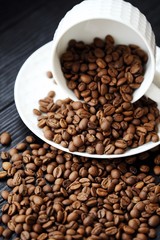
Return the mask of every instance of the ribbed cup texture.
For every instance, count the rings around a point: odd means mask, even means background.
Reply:
[[[135,7],[133,6],[129,3],[122,0],[86,0],[73,7],[64,17],[61,21],[59,25],[55,34],[55,39],[64,33],[64,30],[66,30],[78,23],[82,21],[88,20],[91,19],[109,19],[121,22],[122,23],[135,30],[147,43],[149,45],[155,55],[155,48],[156,46],[155,41],[155,37],[150,24],[147,20],[145,16]]]

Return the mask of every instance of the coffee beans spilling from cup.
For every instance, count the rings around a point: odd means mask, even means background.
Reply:
[[[114,99],[119,97],[119,102],[125,101],[127,102],[131,102],[133,93],[135,89],[139,88],[143,80],[144,71],[145,65],[148,59],[147,54],[139,47],[131,44],[129,45],[116,45],[112,36],[107,35],[104,40],[96,37],[91,44],[86,44],[82,41],[71,40],[68,44],[68,47],[65,53],[62,54],[61,58],[61,62],[62,70],[67,81],[69,89],[73,90],[78,99],[82,99],[90,105],[95,106],[99,104],[113,103]]]
[[[43,240],[47,239],[64,240],[84,239],[89,240],[113,240],[117,239],[122,240],[126,239],[131,240],[141,239],[145,240],[156,237],[156,228],[160,223],[160,186],[156,183],[156,179],[151,172],[150,162],[158,167],[160,163],[159,147],[150,151],[135,156],[119,159],[109,160],[111,159],[99,160],[76,156],[57,149],[45,143],[41,143],[31,136],[27,136],[25,142],[19,144],[7,152],[1,152],[1,160],[5,163],[10,163],[7,171],[7,184],[11,189],[7,188],[0,193],[5,201],[1,208],[2,212],[0,228],[0,235],[5,239],[10,239],[13,233],[15,240],[27,240],[32,239]]]
[[[54,94],[49,93],[47,97],[39,100],[39,109],[34,109],[34,113],[38,116],[38,127],[42,128],[46,138],[59,144],[73,152],[77,151],[92,154],[123,154],[126,150],[140,146],[150,141],[157,142],[159,138],[157,133],[159,121],[159,111],[155,102],[144,97],[132,104],[132,98],[134,90],[140,86],[143,80],[143,76],[145,69],[145,65],[148,59],[147,55],[140,47],[133,45],[115,45],[113,37],[108,34],[105,39],[95,38],[91,44],[86,44],[82,41],[70,40],[67,50],[60,58],[63,72],[67,82],[68,87],[73,90],[76,96],[83,101],[73,101],[69,99],[59,100],[54,102]]]
[[[76,151],[81,152],[86,152],[90,154],[121,154],[130,148],[134,148],[142,145],[150,141],[157,142],[159,139],[157,132],[159,120],[159,111],[155,102],[144,97],[135,103],[128,102],[122,101],[124,102],[119,101],[119,97],[115,98],[112,104],[110,102],[103,105],[91,106],[87,103],[83,103],[78,101],[73,101],[70,99],[58,100],[54,102],[54,92],[50,92],[47,97],[39,101],[39,109],[34,109],[34,112],[37,116],[38,120],[38,127],[42,129],[45,137],[50,140],[62,145],[63,147],[67,148],[72,152]]]

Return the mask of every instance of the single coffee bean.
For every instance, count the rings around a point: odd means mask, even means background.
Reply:
[[[100,126],[103,131],[106,131],[110,129],[111,123],[106,119],[102,120],[102,121]]]
[[[0,136],[0,143],[3,145],[9,145],[11,143],[12,139],[10,133],[6,132],[3,132]]]
[[[42,233],[38,236],[37,240],[43,240],[47,239],[47,233]]]
[[[10,154],[7,152],[2,151],[0,154],[1,159],[4,160],[9,160],[10,158]]]
[[[53,75],[51,71],[47,71],[46,74],[48,78],[53,78]]]
[[[130,234],[134,234],[135,232],[134,228],[129,227],[131,226],[124,225],[123,228],[124,232],[130,235]]]
[[[114,152],[115,148],[115,146],[111,144],[108,144],[105,148],[105,154],[112,154]]]
[[[111,177],[114,178],[120,178],[121,174],[119,170],[118,169],[115,169],[111,170]]]
[[[147,235],[151,238],[156,238],[157,236],[156,230],[154,228],[150,228],[152,229],[149,229],[149,234]]]
[[[88,173],[95,177],[98,176],[98,172],[99,174],[97,166],[92,166],[88,169]]]
[[[135,208],[131,210],[130,214],[132,218],[139,218],[140,214],[139,210]]]
[[[139,219],[135,218],[134,218],[130,220],[129,219],[128,225],[135,230],[137,230],[139,227],[140,223]]]
[[[91,226],[89,225],[93,224],[94,218],[93,220],[93,216],[92,218],[90,215],[88,216],[85,218],[84,217],[83,223],[85,227],[87,226]]]
[[[10,239],[11,235],[12,235],[12,231],[8,228],[5,228],[2,234],[2,236],[6,239]]]
[[[160,166],[156,165],[157,166],[154,166],[153,170],[155,175],[160,175]]]
[[[15,230],[16,225],[14,224],[12,220],[10,220],[7,225],[8,225],[8,228],[12,231],[14,232]]]
[[[78,177],[79,176],[77,171],[73,171],[69,176],[69,180],[72,182],[74,182]]]
[[[12,166],[13,165],[9,162],[3,162],[2,165],[3,170],[8,171]]]
[[[33,202],[38,205],[42,205],[43,203],[43,199],[39,196],[33,195]]]
[[[36,217],[33,215],[28,215],[27,217],[26,215],[25,222],[29,225],[34,225],[32,224],[36,223]]]
[[[26,215],[18,215],[17,217],[16,215],[15,222],[18,223],[23,223],[25,221]]]
[[[7,200],[9,195],[9,191],[5,190],[4,189],[1,193],[1,197],[2,196],[4,200]]]
[[[22,231],[20,236],[22,240],[29,240],[30,239],[30,235],[28,231]]]
[[[123,149],[127,148],[127,144],[126,141],[122,140],[124,139],[120,139],[115,141],[115,146]]]
[[[26,150],[27,146],[27,144],[23,142],[18,144],[17,144],[16,148],[17,150],[22,151]]]
[[[101,143],[97,143],[95,149],[97,154],[98,154],[102,155],[104,152],[104,145]]]
[[[30,144],[34,143],[35,142],[35,138],[32,136],[27,136],[26,138],[26,142]]]
[[[118,230],[115,226],[110,226],[112,227],[108,227],[105,231],[105,232],[107,236],[111,236],[116,234]]]
[[[8,214],[4,214],[3,216],[2,214],[2,221],[5,225],[6,224],[10,221],[10,216]]]
[[[148,223],[151,227],[155,227],[159,225],[160,221],[160,217],[156,215],[153,215],[153,216],[149,218]]]
[[[82,135],[78,135],[73,138],[73,143],[76,147],[80,147],[83,146],[84,142],[84,136]]]
[[[67,220],[68,222],[75,221],[79,218],[79,216],[77,212],[73,212],[71,213],[67,216]]]
[[[80,78],[82,82],[87,83],[87,84],[91,82],[91,80],[92,80],[90,76],[86,74],[82,74]]]
[[[145,208],[145,204],[141,201],[140,202],[138,198],[138,201],[135,206],[135,208],[142,212]]]
[[[0,171],[0,179],[2,179],[6,177],[7,175],[7,171]]]

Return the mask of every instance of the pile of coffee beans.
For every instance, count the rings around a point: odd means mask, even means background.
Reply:
[[[6,152],[1,152],[1,159],[3,162],[3,166],[7,173],[7,184],[10,188],[2,191],[1,194],[5,202],[2,207],[2,211],[0,229],[0,235],[3,239],[10,240],[13,234],[15,240],[46,240],[50,239],[59,240],[129,240],[144,240],[156,238],[156,228],[160,223],[160,185],[156,183],[156,179],[151,172],[154,163],[156,167],[160,165],[160,160],[159,147],[150,151],[135,156],[119,159],[109,160],[111,159],[99,160],[76,156],[56,149],[48,144],[38,142],[33,136],[27,136],[25,142],[20,143],[15,147]],[[152,168],[150,167],[149,163],[152,163]]]
[[[44,136],[48,139],[62,145],[64,148],[68,148],[70,152],[85,152],[91,154],[123,154],[126,150],[140,146],[150,141],[157,142],[159,138],[157,133],[159,121],[159,111],[155,102],[144,97],[135,103],[132,103],[133,93],[135,89],[139,88],[144,78],[145,65],[148,59],[147,54],[139,47],[133,44],[127,45],[116,45],[114,39],[110,34],[103,39],[96,37],[91,44],[87,44],[82,41],[70,40],[66,52],[63,53],[60,59],[63,73],[67,81],[68,87],[73,90],[78,99],[84,101],[73,101],[70,99],[59,100],[55,102],[53,98],[55,94],[51,91],[46,98],[39,100],[39,109],[34,109],[34,113],[38,116],[38,127],[43,129]]]
[[[132,95],[135,89],[139,88],[144,78],[145,65],[148,59],[147,54],[138,46],[132,44],[128,45],[121,44],[115,44],[114,39],[111,35],[107,35],[104,40],[98,37],[94,38],[92,43],[87,44],[82,41],[70,40],[68,44],[67,50],[62,55],[60,59],[63,73],[67,81],[68,88],[73,90],[78,99],[82,99],[90,105],[95,106],[100,103],[100,104],[104,104],[111,100],[112,104],[118,94],[120,101],[125,101],[130,102],[132,99]]]
[[[72,152],[78,151],[79,152],[86,152],[90,154],[121,154],[130,148],[134,148],[142,145],[150,141],[157,142],[159,138],[157,133],[159,120],[159,111],[155,102],[145,97],[142,98],[135,103],[125,102],[121,102],[118,95],[117,96],[112,103],[107,103],[103,105],[91,106],[89,104],[78,101],[73,101],[67,98],[68,99],[54,101],[54,97],[55,93],[51,90],[45,98],[39,100],[39,109],[34,109],[34,114],[36,114],[38,119],[38,127],[42,129],[45,137],[50,140],[62,145],[63,147],[67,148]]]

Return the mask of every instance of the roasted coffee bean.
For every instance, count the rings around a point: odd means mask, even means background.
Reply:
[[[0,171],[0,179],[2,179],[6,177],[7,175],[7,171]]]
[[[91,226],[89,225],[93,224],[94,218],[93,217],[89,215],[90,216],[85,217],[83,221],[84,226],[86,227],[87,226]]]
[[[129,226],[135,230],[137,230],[139,227],[140,223],[139,219],[135,218],[131,219],[130,219],[128,223]]]
[[[9,162],[3,162],[2,165],[3,170],[7,171],[11,168],[12,164]]]
[[[3,145],[9,145],[11,142],[12,141],[10,133],[6,132],[3,132],[0,136],[0,143]]]
[[[29,240],[30,239],[30,235],[28,231],[22,231],[20,236],[22,240]]]
[[[27,146],[27,144],[23,142],[18,144],[17,144],[16,148],[17,150],[22,151],[26,150]]]
[[[114,169],[112,170],[111,171],[111,177],[114,178],[118,178],[119,179],[121,175],[120,171],[118,169]]]
[[[118,230],[115,226],[110,226],[112,227],[108,227],[105,231],[106,235],[108,236],[112,236],[116,234]]]
[[[127,145],[126,141],[122,140],[124,139],[120,139],[115,141],[115,145],[116,147],[124,149],[127,148]]]
[[[153,170],[155,174],[156,175],[160,175],[160,166],[156,165],[157,166],[154,166]]]
[[[97,143],[95,147],[96,153],[100,155],[102,155],[104,152],[104,145],[101,143]]]
[[[160,217],[156,215],[153,215],[153,216],[149,218],[148,222],[151,227],[155,227],[159,225],[160,221]]]
[[[158,154],[154,159],[154,163],[157,165],[160,165],[160,154]]]
[[[9,222],[10,218],[11,217],[7,214],[3,214],[5,215],[2,215],[2,219],[1,219],[4,224],[7,224]]]
[[[1,195],[3,198],[3,199],[7,200],[9,195],[9,191],[5,190],[4,189],[1,193]]]
[[[89,75],[85,74],[82,74],[80,78],[82,82],[89,84],[90,83],[92,79]]]
[[[73,138],[73,143],[76,147],[80,147],[83,146],[84,142],[84,136],[82,135],[78,135]]]
[[[77,212],[73,212],[69,214],[67,218],[67,220],[68,222],[75,221],[79,218],[79,214]]]
[[[11,235],[12,235],[12,231],[8,228],[5,228],[2,234],[2,236],[6,239],[10,239]]]
[[[48,78],[53,78],[53,75],[51,71],[47,71],[46,74]]]
[[[9,160],[10,158],[10,154],[7,152],[2,151],[0,154],[1,159],[4,160]]]
[[[130,235],[131,233],[131,235],[135,233],[135,230],[129,226],[125,225],[123,227],[124,232]]]
[[[29,225],[34,225],[32,224],[36,223],[36,217],[33,215],[28,215],[27,217],[26,215],[25,222]]]
[[[114,152],[115,148],[116,147],[112,144],[108,144],[105,148],[104,152],[106,153],[104,154],[112,154]]]

